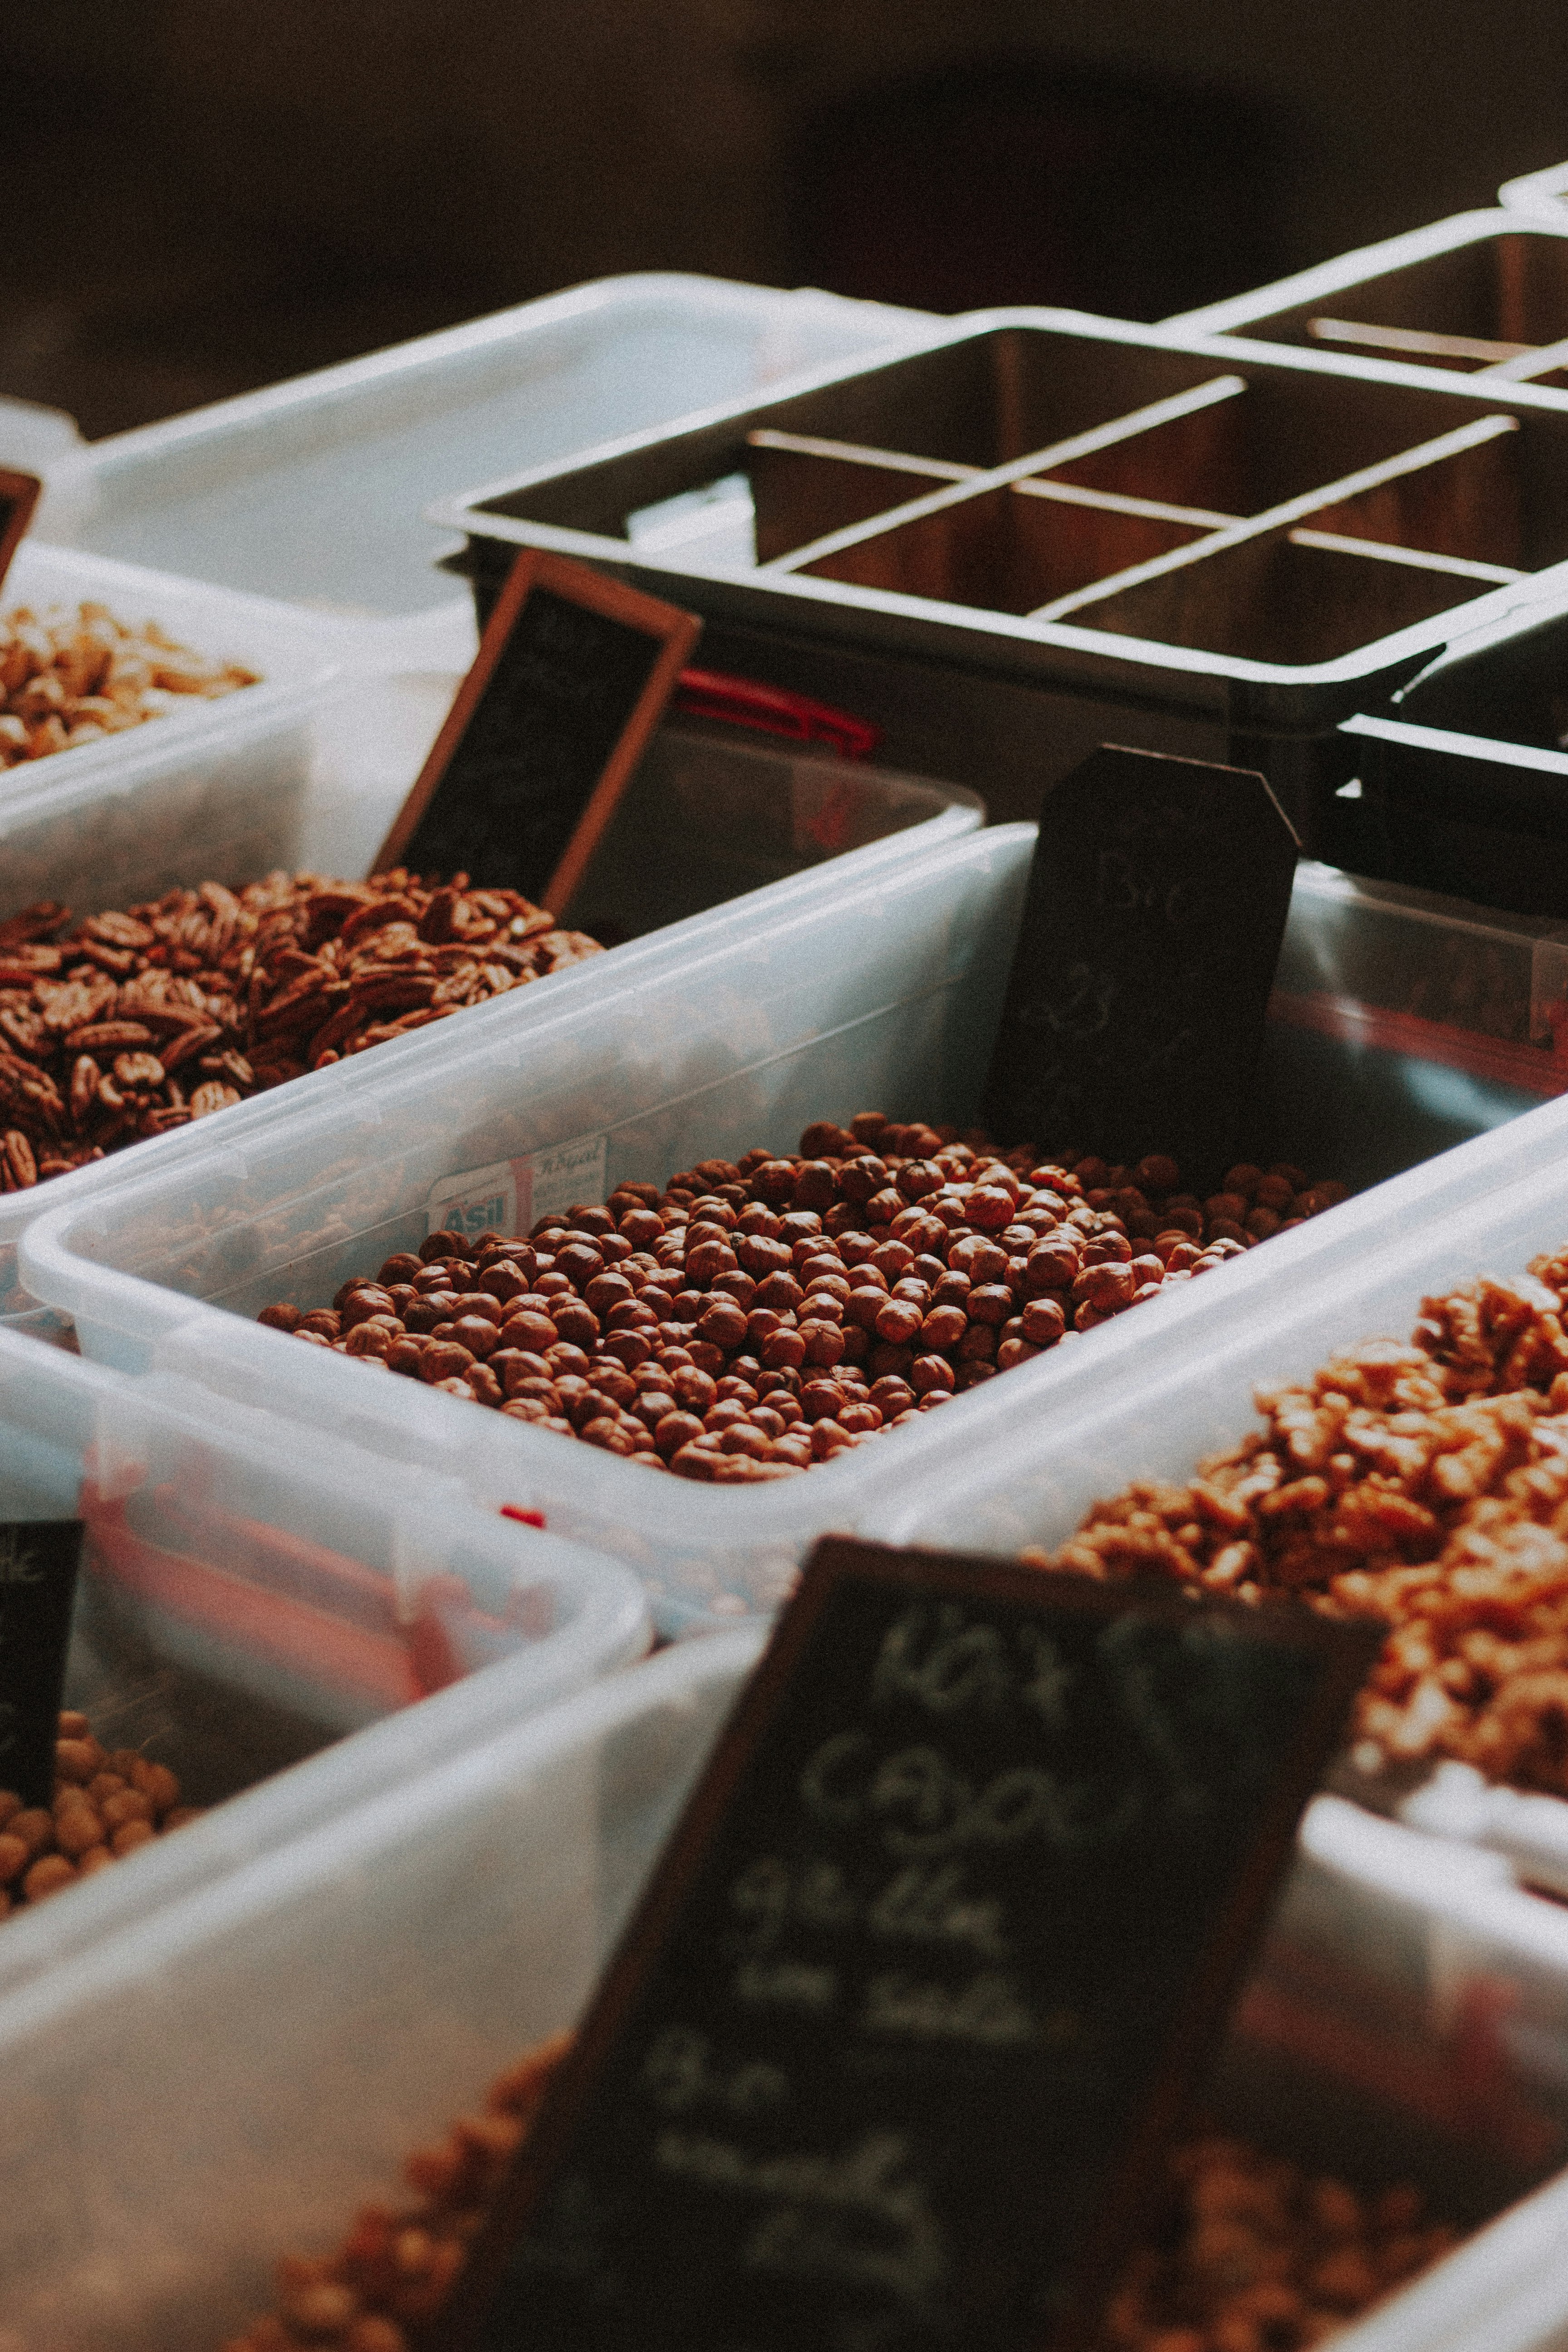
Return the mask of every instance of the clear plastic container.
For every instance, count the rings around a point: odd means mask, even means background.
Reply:
[[[277,2255],[331,2249],[364,2200],[395,2195],[404,2155],[439,2136],[506,2063],[575,2020],[755,1654],[755,1636],[733,1633],[677,1647],[521,1725],[476,1740],[394,1795],[365,1805],[0,2000],[0,2123],[7,2160],[0,2223],[0,2326],[33,2352],[203,2352],[268,2303]],[[1288,2155],[1370,2186],[1414,2176],[1441,2214],[1481,2225],[1563,2160],[1568,2029],[1568,1927],[1483,1912],[1455,1878],[1380,1888],[1321,1804],[1308,1816],[1301,1859],[1246,1994],[1211,2095],[1216,2117]],[[1524,2319],[1568,2312],[1557,2248],[1568,2212],[1562,2182],[1519,2205],[1341,2341],[1355,2352],[1440,2352],[1489,2318],[1495,2352],[1546,2343]],[[1366,2019],[1393,2013],[1399,2040],[1377,2073],[1363,2067]],[[1495,2033],[1476,2031],[1477,2014],[1500,2015],[1500,1976],[1514,2006]]]
[[[706,951],[542,1004],[526,1030],[479,1013],[435,1045],[414,1039],[339,1105],[286,1111],[140,1182],[132,1167],[89,1202],[40,1216],[23,1241],[24,1280],[37,1296],[74,1318],[88,1352],[133,1368],[152,1360],[417,1465],[452,1471],[483,1503],[539,1507],[552,1528],[627,1560],[646,1581],[659,1624],[669,1633],[777,1604],[814,1535],[855,1525],[876,1495],[900,1494],[931,1446],[963,1460],[998,1426],[1024,1428],[1184,1347],[1189,1318],[1205,1332],[1237,1288],[1401,1227],[1411,1203],[1468,1196],[1463,1153],[1427,1157],[1528,1109],[1535,1096],[1300,1020],[1271,1024],[1258,1129],[1311,1171],[1373,1184],[1417,1160],[1426,1164],[1226,1268],[799,1477],[749,1488],[711,1488],[652,1475],[589,1447],[316,1350],[245,1319],[281,1297],[310,1304],[465,1209],[479,1227],[524,1225],[542,1211],[759,1142],[792,1150],[806,1122],[866,1108],[969,1124],[980,1096],[1034,840],[1031,826],[995,827],[847,887],[777,919],[713,933]],[[1289,953],[1330,971],[1347,887],[1307,869],[1290,921]],[[1518,1127],[1468,1149],[1502,1152]]]
[[[999,827],[851,876],[847,860],[772,907],[715,918],[686,950],[579,970],[524,996],[520,1018],[506,1019],[507,999],[373,1055],[352,1094],[289,1106],[139,1181],[133,1165],[75,1210],[46,1211],[23,1234],[22,1278],[32,1294],[74,1317],[86,1350],[136,1370],[167,1339],[166,1361],[296,1412],[415,1464],[459,1474],[483,1502],[541,1508],[552,1528],[629,1559],[650,1584],[666,1626],[773,1605],[792,1580],[802,1545],[826,1525],[841,1525],[871,1454],[751,1491],[693,1488],[401,1380],[353,1381],[359,1367],[243,1320],[289,1291],[331,1294],[346,1276],[446,1223],[509,1225],[710,1152],[736,1153],[763,1139],[791,1149],[810,1119],[877,1103],[893,1115],[970,1119],[984,1075],[1034,840],[1033,827]]]
[[[573,922],[618,949],[614,961],[592,960],[464,1018],[465,1034],[477,1017],[524,1034],[544,1007],[618,986],[629,960],[700,958],[717,940],[744,939],[758,922],[793,920],[894,863],[975,832],[984,822],[983,803],[964,789],[690,726],[668,725],[655,737],[570,910]],[[184,777],[212,819],[205,838],[164,826],[156,746],[148,746],[148,775],[128,819],[156,887],[204,878],[245,880],[283,863],[350,877],[366,871],[455,690],[456,679],[407,673],[358,682],[321,706],[289,753],[270,736],[253,753]],[[330,1107],[353,1097],[405,1047],[394,1042],[217,1114],[221,1125],[192,1124],[26,1192],[0,1196],[0,1315],[52,1329],[15,1291],[16,1241],[40,1212],[88,1199],[131,1173],[171,1169],[222,1135],[236,1144],[257,1121],[270,1130],[281,1108]],[[81,912],[132,901],[113,819],[121,804],[100,782],[35,829],[35,884],[18,896],[68,898]],[[81,835],[109,843],[107,868],[81,866]]]
[[[1337,728],[1455,635],[1500,616],[1568,557],[1553,489],[1568,449],[1568,410],[1560,393],[1505,381],[1166,326],[1144,328],[1059,310],[970,312],[911,349],[865,357],[778,393],[501,478],[431,504],[430,520],[467,534],[461,560],[482,610],[521,545],[576,556],[705,617],[705,660],[842,704],[882,729],[893,758],[980,787],[999,816],[1035,817],[1042,796],[1107,736],[1138,748],[1262,769],[1314,856],[1347,767]],[[1550,229],[1496,213],[1548,280],[1568,248]]]
[[[1479,1274],[1519,1274],[1534,1255],[1568,1239],[1568,1100],[1560,1097],[1252,1255],[1221,1281],[1191,1286],[1207,1297],[1150,1302],[1142,1356],[1129,1356],[1127,1318],[1121,1318],[1121,1381],[1104,1378],[1111,1350],[1103,1350],[1094,1391],[1059,1389],[1047,1421],[1044,1380],[1027,1402],[1010,1383],[998,1401],[990,1430],[969,1435],[937,1414],[920,1463],[909,1462],[900,1494],[869,1509],[862,1525],[884,1538],[1013,1552],[1024,1545],[1065,1541],[1095,1500],[1140,1479],[1176,1479],[1258,1425],[1251,1402],[1257,1388],[1308,1377],[1337,1349],[1373,1334],[1407,1339],[1426,1297]],[[1524,1881],[1568,1895],[1568,1801],[1487,1789],[1472,1772],[1446,1765],[1398,1806],[1404,1816],[1434,1834],[1474,1840],[1506,1856]]]
[[[89,909],[153,896],[189,872],[226,880],[293,856],[315,756],[314,724],[331,696],[344,646],[311,617],[280,605],[25,540],[0,590],[0,610],[98,600],[132,625],[153,619],[204,656],[237,659],[260,674],[262,682],[214,700],[192,697],[188,707],[120,734],[0,772],[0,918],[44,897],[68,895]]]
[[[1307,1157],[1351,1182],[1365,1183],[1568,1089],[1568,927],[1303,861],[1299,867],[1270,1007],[1272,1129],[1287,1158]]]
[[[0,1519],[82,1518],[87,1529],[66,1701],[87,1711],[106,1746],[139,1746],[179,1774],[184,1801],[216,1808],[207,1817],[0,1926],[0,1993],[153,1911],[424,1770],[460,1744],[512,1723],[643,1653],[651,1632],[640,1590],[626,1570],[546,1533],[479,1511],[451,1483],[432,1477],[391,1492],[382,1464],[324,1433],[308,1432],[160,1375],[137,1381],[0,1330]]]
[[[808,290],[787,292],[685,274],[648,272],[603,279],[90,445],[72,479],[72,541],[102,553],[183,572],[234,588],[353,614],[421,614],[443,600],[434,564],[444,543],[421,520],[422,507],[455,486],[609,441],[860,352],[918,339],[940,324],[918,313]]]

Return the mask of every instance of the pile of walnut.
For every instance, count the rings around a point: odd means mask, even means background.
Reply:
[[[1423,2221],[1418,2192],[1403,2186],[1363,2196],[1332,2179],[1316,2179],[1235,2140],[1210,2138],[1176,2149],[1170,2165],[1178,2213],[1165,2242],[1133,2255],[1105,2310],[1106,2342],[1127,2352],[1291,2352],[1319,2342],[1451,2249],[1458,2232]],[[225,2344],[224,2352],[296,2352],[300,2346],[338,2347],[341,2352],[407,2352],[411,2336],[441,2309],[511,2156],[523,2139],[571,2037],[563,2036],[531,2053],[492,2086],[482,2112],[458,2119],[441,2146],[411,2158],[404,2170],[417,2197],[405,2204],[365,2207],[336,2252],[322,2258],[286,2257],[278,2265],[278,2308]]]
[[[816,1122],[790,1159],[756,1147],[735,1164],[711,1159],[658,1185],[622,1183],[606,1204],[541,1218],[527,1239],[441,1232],[341,1286],[331,1307],[267,1307],[261,1322],[656,1468],[707,1482],[742,1483],[793,1475],[1028,1360],[1345,1197],[1338,1183],[1310,1188],[1299,1170],[1237,1167],[1206,1203],[1182,1191],[1175,1161],[1153,1154],[1131,1171],[1079,1154],[1044,1164],[1028,1144],[996,1158],[984,1139],[867,1113],[846,1129]]]
[[[16,608],[0,617],[0,771],[135,727],[197,698],[214,698],[259,682],[257,673],[237,664],[211,660],[180,645],[153,621],[137,629],[116,620],[102,604],[86,602],[74,608]]]
[[[173,1771],[131,1749],[106,1751],[91,1733],[85,1715],[68,1710],[60,1715],[56,1752],[56,1787],[51,1809],[28,1809],[15,1792],[0,1790],[0,1919],[20,1905],[36,1903],[198,1817],[200,1809],[180,1805],[180,1785]]]
[[[1420,2193],[1406,2185],[1363,2195],[1332,2179],[1314,2178],[1240,2141],[1210,2137],[1176,2149],[1171,2161],[1178,2213],[1167,2243],[1134,2253],[1106,2311],[1108,2343],[1127,2352],[1293,2352],[1321,2343],[1451,2250],[1459,2234],[1447,2225],[1423,2221]]]
[[[1179,1485],[1140,1484],[1093,1508],[1079,1533],[1055,1554],[1025,1554],[1037,1562],[1106,1577],[1148,1570],[1251,1599],[1279,1591],[1300,1594],[1329,1613],[1380,1615],[1394,1629],[1358,1703],[1352,1759],[1366,1773],[1435,1756],[1464,1760],[1494,1780],[1568,1796],[1568,1247],[1534,1260],[1529,1275],[1506,1281],[1485,1276],[1425,1302],[1411,1346],[1373,1339],[1333,1360],[1308,1382],[1258,1394],[1266,1426]]]
[[[73,927],[67,908],[41,904],[0,923],[0,1191],[18,1190],[510,990],[599,951],[596,941],[558,927],[552,916],[510,890],[470,890],[466,875],[441,887],[397,869],[358,884],[278,871],[235,892],[210,881],[123,912],[100,913]]]

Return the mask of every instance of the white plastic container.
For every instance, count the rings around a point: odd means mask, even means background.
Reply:
[[[541,1531],[478,1511],[450,1483],[432,1478],[391,1493],[382,1464],[339,1442],[158,1376],[138,1381],[0,1330],[0,1519],[82,1517],[88,1529],[66,1693],[110,1746],[141,1746],[179,1774],[185,1801],[216,1807],[209,1816],[0,1926],[0,1993],[136,1920],[418,1773],[461,1744],[517,1720],[643,1653],[651,1632],[640,1591],[626,1570]]]
[[[576,2018],[758,1648],[752,1634],[683,1644],[451,1757],[390,1797],[373,1801],[0,2000],[0,2142],[7,2151],[0,2224],[0,2326],[33,2352],[205,2352],[269,2302],[279,2253],[330,2250],[363,2200],[396,2195],[402,2160],[473,2104],[500,2068]],[[1473,2225],[1544,2174],[1562,2149],[1562,2068],[1568,2053],[1568,1926],[1481,1916],[1463,1887],[1410,1883],[1392,1895],[1366,1883],[1354,1820],[1350,1845],[1319,1805],[1309,1817],[1302,1860],[1242,2007],[1215,2095],[1219,2113],[1287,2154],[1371,2185],[1415,2174],[1439,2211]],[[1342,2340],[1348,2352],[1422,2352],[1482,2340],[1518,2352],[1552,2340],[1527,2315],[1568,2315],[1562,2266],[1548,2263],[1568,2216],[1568,2187],[1559,2182],[1510,2212]],[[1336,2064],[1343,2020],[1311,1992],[1312,1962],[1325,1945],[1337,1958],[1341,2006],[1399,2004],[1401,2061],[1373,2086]],[[1511,2038],[1456,2042],[1451,2022],[1500,1971],[1517,1987]],[[1468,2085],[1469,2133],[1423,2130],[1423,2092]],[[1539,2127],[1500,2160],[1488,2135],[1497,2119],[1523,2116]],[[1283,2061],[1310,2078],[1311,2097],[1271,2107]]]
[[[617,945],[612,958],[592,960],[464,1017],[465,1035],[476,1019],[525,1031],[544,1009],[623,985],[630,962],[679,963],[772,921],[795,920],[896,863],[977,831],[984,807],[970,792],[881,769],[670,724],[656,736],[571,908],[573,922]],[[121,865],[98,870],[90,844],[101,835],[120,856],[119,831],[133,829],[145,871],[171,880],[247,879],[284,863],[351,877],[365,871],[447,706],[457,679],[408,673],[359,679],[326,702],[282,744],[274,733],[244,757],[180,772],[211,819],[205,837],[188,809],[195,840],[165,817],[155,745],[129,782],[87,783],[64,811],[46,810],[33,829],[34,882],[18,898],[69,896],[80,912],[129,902]],[[34,1216],[209,1150],[219,1134],[235,1144],[258,1121],[270,1131],[283,1108],[330,1108],[356,1097],[406,1046],[395,1041],[216,1115],[221,1124],[194,1123],[25,1192],[0,1196],[0,1318],[52,1329],[16,1290],[16,1242]],[[0,796],[0,875],[9,870]],[[87,887],[77,887],[85,853]]]
[[[184,572],[227,586],[350,614],[421,614],[448,600],[433,564],[449,542],[422,521],[422,508],[458,484],[550,459],[684,415],[830,362],[934,332],[942,323],[914,312],[805,289],[792,293],[676,272],[612,277],[90,445],[71,488],[79,505],[72,541],[102,553]],[[455,605],[460,625],[471,625],[465,597]]]
[[[1121,1389],[1145,1361],[1183,1360],[1238,1287],[1261,1281],[1297,1297],[1305,1265],[1342,1262],[1438,1202],[1473,1191],[1462,1151],[1440,1158],[1227,1267],[799,1477],[753,1487],[711,1488],[654,1475],[589,1447],[305,1346],[246,1319],[281,1297],[313,1304],[470,1204],[478,1226],[520,1224],[531,1172],[532,1214],[758,1142],[792,1150],[807,1121],[877,1106],[894,1117],[972,1119],[985,1069],[1034,840],[1032,826],[995,827],[769,919],[713,930],[704,950],[542,1004],[526,1028],[479,1013],[434,1045],[414,1037],[340,1103],[286,1111],[140,1182],[133,1169],[79,1208],[45,1213],[26,1232],[21,1259],[28,1289],[74,1318],[88,1352],[133,1368],[153,1360],[415,1464],[451,1472],[484,1504],[536,1507],[552,1528],[635,1565],[668,1633],[777,1605],[815,1534],[856,1526],[877,1495],[900,1495],[931,1447],[963,1461],[998,1427],[1029,1430],[1072,1402]],[[1293,1024],[1274,1031],[1271,1052],[1292,1108],[1291,1147],[1305,1153],[1314,1121],[1331,1134],[1350,1086],[1371,1134],[1355,1172],[1366,1183],[1519,1110],[1533,1098]],[[1300,964],[1343,917],[1340,879],[1307,870],[1290,932]],[[1519,1126],[1467,1149],[1505,1154]],[[553,1163],[566,1192],[542,1195],[540,1171]]]
[[[353,1380],[359,1366],[241,1319],[289,1291],[331,1296],[344,1277],[459,1216],[504,1227],[711,1152],[737,1153],[761,1139],[792,1149],[807,1121],[874,1103],[899,1116],[970,1117],[999,1008],[1035,829],[994,828],[850,877],[845,860],[811,893],[717,919],[685,950],[587,966],[523,997],[519,1019],[505,1018],[509,999],[374,1055],[351,1095],[288,1107],[140,1181],[133,1167],[75,1210],[46,1211],[22,1236],[22,1277],[29,1292],[74,1317],[88,1353],[138,1370],[166,1339],[163,1360],[418,1465],[453,1473],[485,1504],[538,1507],[552,1528],[636,1563],[667,1626],[774,1605],[791,1581],[803,1543],[825,1526],[844,1525],[873,1447],[847,1463],[749,1491],[695,1488],[399,1380]]]

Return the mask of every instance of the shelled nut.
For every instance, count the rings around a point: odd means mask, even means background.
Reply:
[[[15,608],[0,616],[0,771],[137,727],[195,698],[216,698],[259,682],[258,674],[237,663],[211,660],[177,642],[152,620],[136,628],[117,620],[101,603],[85,602],[73,608]]]
[[[756,1146],[737,1163],[708,1159],[668,1183],[622,1183],[608,1202],[540,1219],[528,1238],[442,1231],[342,1285],[330,1308],[279,1302],[262,1310],[262,1323],[651,1467],[713,1484],[748,1483],[792,1475],[938,1405],[1255,1244],[1248,1205],[1270,1186],[1278,1231],[1343,1198],[1342,1184],[1310,1186],[1300,1169],[1237,1167],[1208,1208],[1180,1188],[1176,1162],[1155,1153],[1131,1169],[1077,1153],[1045,1161],[1031,1144],[997,1155],[984,1138],[865,1112],[847,1129],[823,1120],[808,1126],[794,1156]]]

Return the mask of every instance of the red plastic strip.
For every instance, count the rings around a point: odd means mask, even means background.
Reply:
[[[425,1694],[407,1641],[379,1633],[153,1544],[128,1525],[125,1502],[100,1502],[84,1482],[80,1507],[101,1570],[127,1591],[226,1644],[243,1646],[260,1658],[287,1667],[311,1684],[345,1690],[390,1710],[410,1703]]]
[[[684,715],[718,720],[799,741],[828,746],[841,757],[854,761],[868,760],[881,741],[881,730],[863,719],[796,693],[737,677],[689,667],[680,672],[671,707]]]

